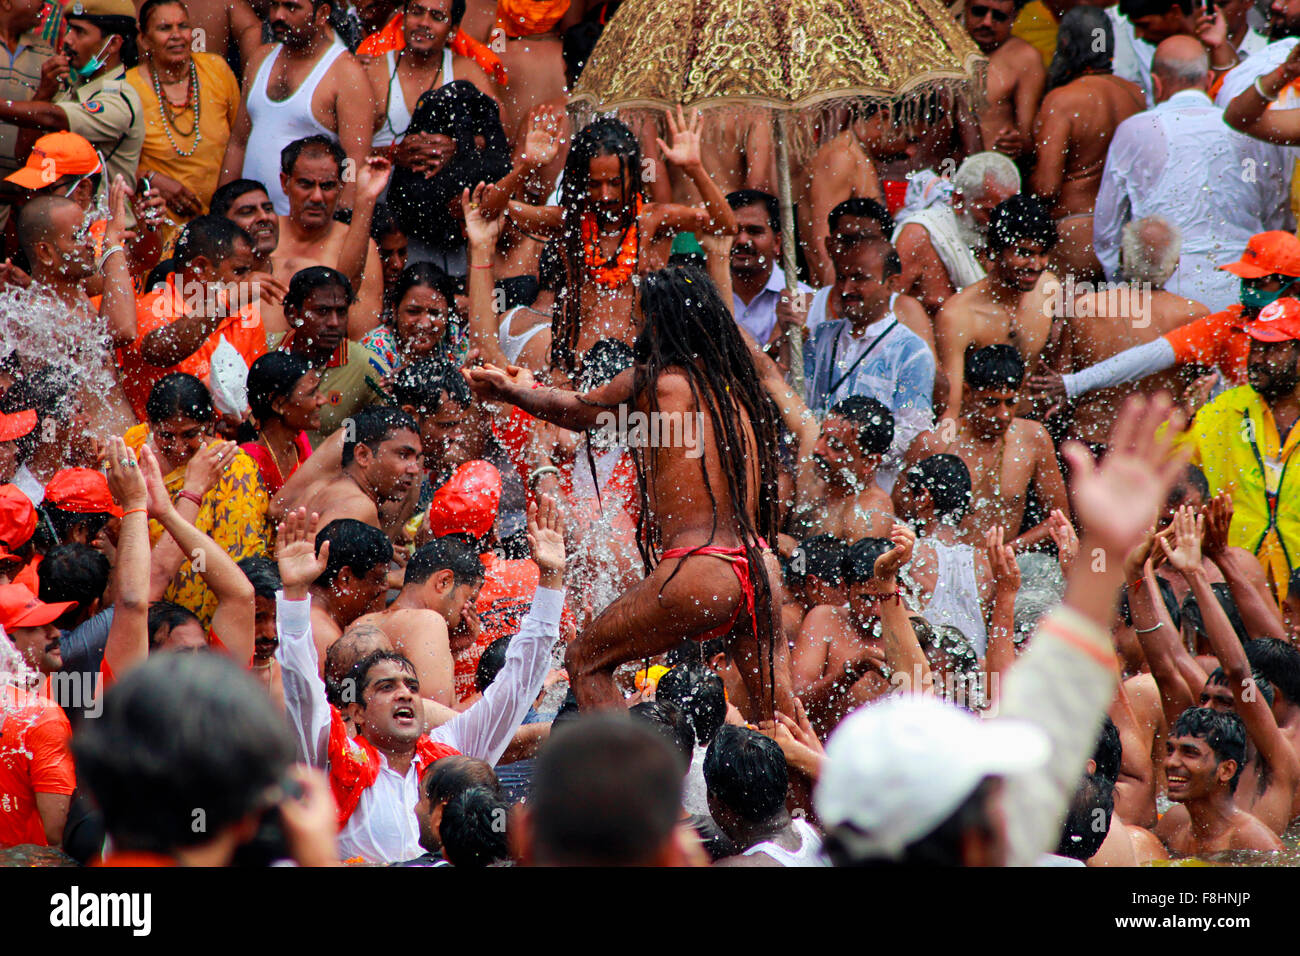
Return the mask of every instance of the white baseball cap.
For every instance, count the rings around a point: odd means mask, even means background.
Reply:
[[[1010,774],[1038,768],[1046,761],[1050,748],[1046,733],[1032,724],[1004,719],[983,720],[933,697],[907,695],[860,708],[841,723],[828,740],[826,765],[814,795],[816,811],[827,830],[845,822],[861,833],[854,846],[868,856],[897,860],[908,845],[926,835],[953,813],[986,777]]]

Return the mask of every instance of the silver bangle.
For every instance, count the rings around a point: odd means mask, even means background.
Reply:
[[[126,253],[122,245],[112,245],[102,252],[97,261],[97,272],[102,272],[107,261],[114,253]]]
[[[1152,627],[1145,629],[1134,628],[1134,634],[1145,634],[1154,632],[1164,626],[1164,622],[1160,621]]]
[[[527,482],[528,487],[533,487],[536,481],[548,474],[560,475],[559,468],[553,465],[545,465],[534,470],[528,475]]]

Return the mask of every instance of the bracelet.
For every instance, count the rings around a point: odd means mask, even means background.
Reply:
[[[122,517],[132,514],[137,513],[147,513],[147,509],[144,507],[137,507],[139,508],[128,509],[122,513]]]
[[[490,264],[484,265],[479,265],[470,263],[470,268],[475,269],[491,269],[494,267]]]
[[[202,504],[202,500],[200,496],[188,490],[183,490],[178,493],[178,498],[183,498],[192,502],[201,508]]]
[[[97,261],[97,271],[102,272],[107,260],[115,253],[124,253],[124,248],[120,245],[112,245],[102,252]]]
[[[1134,634],[1146,634],[1154,632],[1164,626],[1164,621],[1160,621],[1150,628],[1142,629],[1134,628]]]
[[[1253,86],[1260,97],[1269,102],[1275,102],[1280,94],[1280,90],[1277,94],[1270,95],[1265,92],[1261,84],[1263,74],[1255,79]]]
[[[546,465],[533,470],[529,475],[527,479],[527,485],[531,488],[542,477],[548,474],[560,475],[559,468],[553,465]]]

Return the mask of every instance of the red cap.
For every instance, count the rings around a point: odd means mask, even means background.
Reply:
[[[1222,265],[1218,267],[1242,278],[1251,279],[1277,274],[1300,277],[1300,239],[1287,231],[1269,231],[1252,236],[1240,260]]]
[[[36,526],[36,511],[30,499],[13,484],[0,485],[0,546],[7,548],[17,548],[27,543],[34,533]]]
[[[52,623],[77,603],[72,601],[50,603],[42,602],[26,587],[20,584],[0,585],[0,625],[7,630],[22,627],[33,627],[46,625]]]
[[[28,409],[10,414],[0,414],[0,442],[7,442],[15,440],[29,434],[36,426],[38,419],[35,410]]]
[[[1290,297],[1283,297],[1264,307],[1253,321],[1238,324],[1233,327],[1244,332],[1253,339],[1264,342],[1278,342],[1290,340],[1300,340],[1300,300]]]
[[[117,517],[122,516],[122,511],[114,502],[104,473],[88,468],[68,468],[57,472],[46,485],[45,502],[64,511],[82,514],[89,513],[109,513]]]
[[[492,464],[484,460],[474,460],[461,465],[444,485],[436,491],[428,508],[427,519],[430,530],[437,537],[455,533],[467,533],[477,538],[485,536],[492,527],[496,518],[501,495],[501,481],[499,472]]]

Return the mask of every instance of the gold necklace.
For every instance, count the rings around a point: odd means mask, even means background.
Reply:
[[[260,440],[270,454],[283,482],[287,481],[292,472],[285,472],[277,454],[268,437],[264,433],[260,436]],[[295,442],[293,446],[294,462],[294,470],[300,463],[300,456]]]

